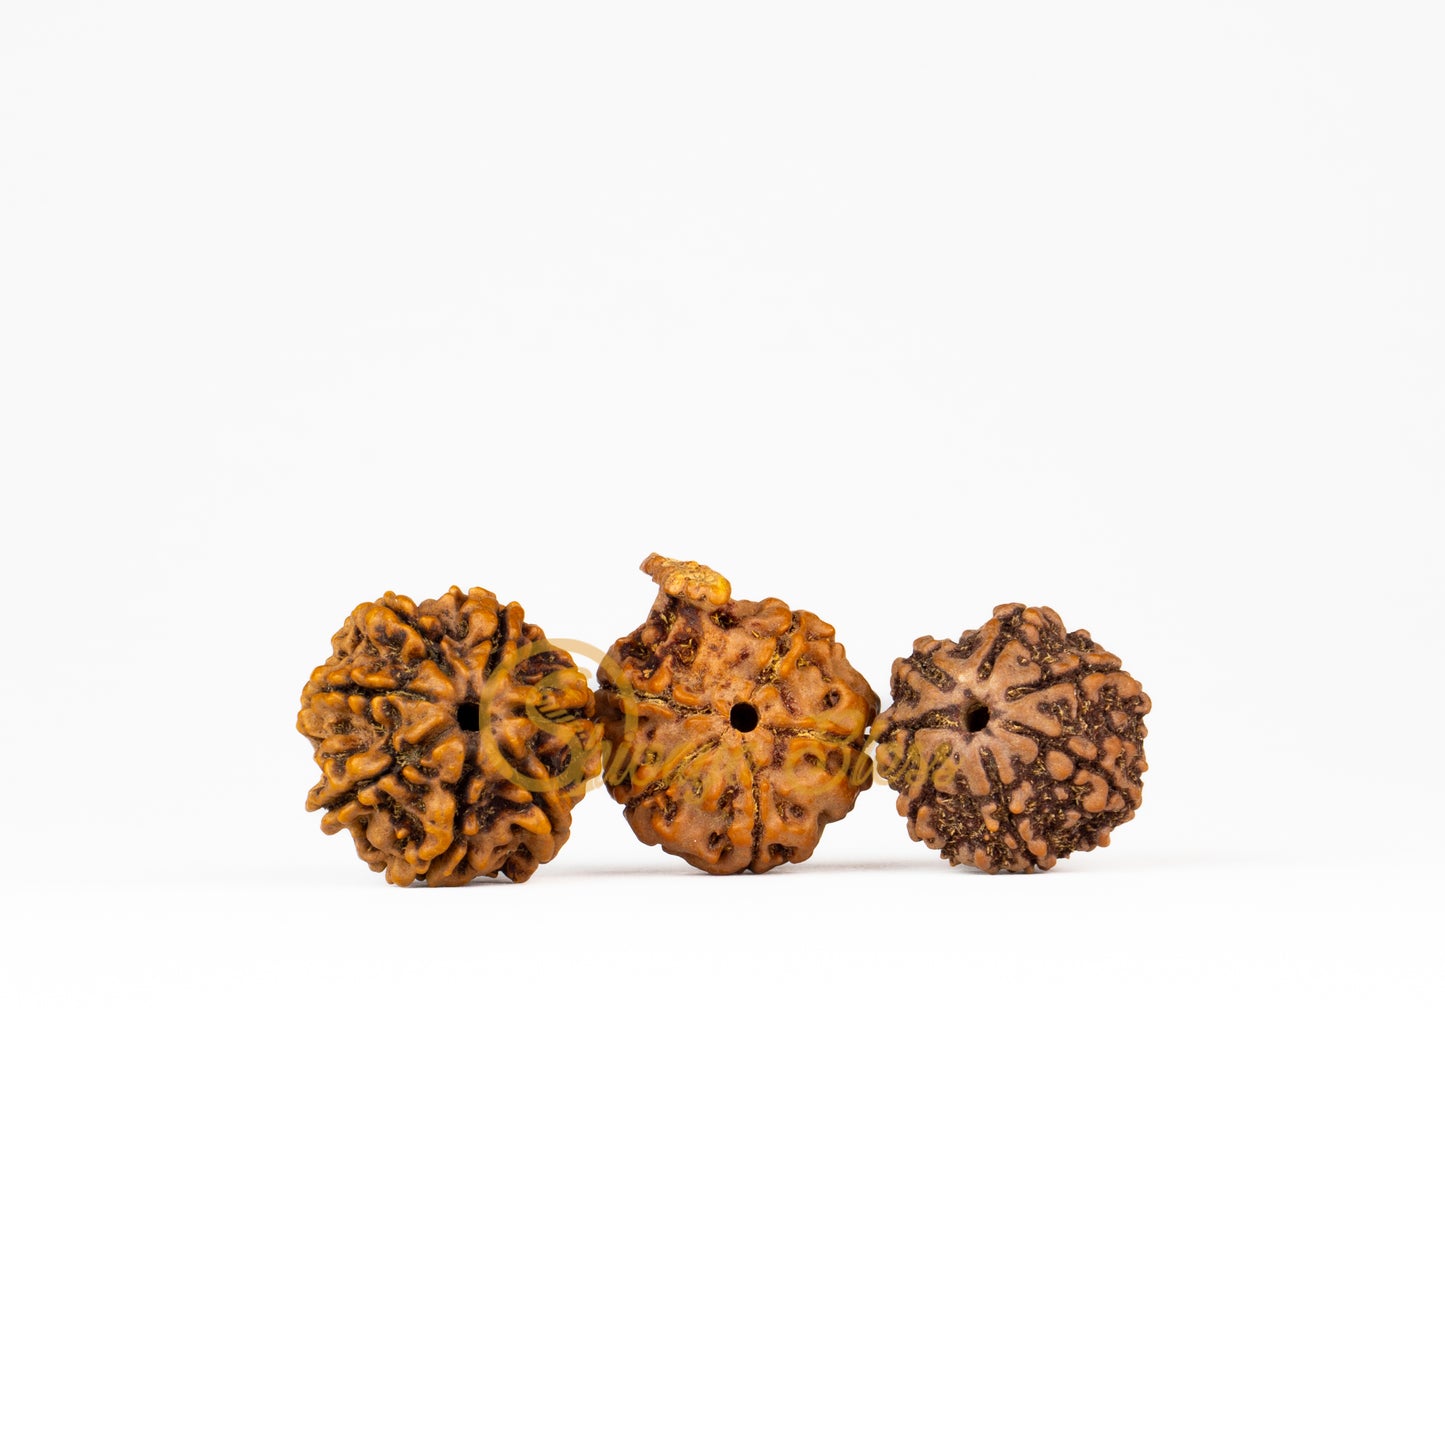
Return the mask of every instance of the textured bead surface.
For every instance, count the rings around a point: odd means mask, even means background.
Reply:
[[[645,624],[613,645],[599,672],[598,705],[609,749],[605,780],[637,836],[711,873],[762,872],[784,862],[801,862],[811,855],[826,825],[843,817],[872,779],[865,743],[878,701],[824,621],[771,597],[759,603],[733,600],[729,583],[710,568],[652,555],[642,564],[660,590]]]
[[[1095,645],[1087,631],[1066,632],[1060,616],[1051,609],[1011,604],[995,608],[991,621],[953,642],[921,637],[908,657],[896,660],[892,674],[893,704],[877,718],[877,770],[899,794],[898,807],[914,838],[939,851],[953,864],[967,864],[990,873],[1045,870],[1070,853],[1108,844],[1112,830],[1132,818],[1142,799],[1145,723],[1151,701],[1114,655]]]
[[[595,698],[569,654],[551,644],[516,603],[503,605],[486,589],[452,590],[420,604],[394,593],[357,607],[333,639],[332,657],[314,671],[304,690],[296,727],[311,741],[323,776],[308,796],[307,809],[324,810],[323,831],[349,830],[360,857],[394,884],[453,885],[500,873],[519,883],[556,854],[569,835],[571,809],[600,767],[600,725],[594,720]]]

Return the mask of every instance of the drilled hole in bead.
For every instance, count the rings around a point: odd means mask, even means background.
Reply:
[[[974,733],[983,730],[988,724],[990,716],[989,709],[981,704],[975,704],[969,708],[965,714],[964,721],[967,732]]]
[[[759,720],[759,715],[756,708],[752,704],[745,702],[740,702],[733,705],[730,711],[729,718],[731,726],[736,730],[744,733],[752,731],[757,727]]]
[[[477,732],[480,728],[480,708],[477,702],[465,702],[459,705],[457,712],[457,721],[461,730],[469,732]]]

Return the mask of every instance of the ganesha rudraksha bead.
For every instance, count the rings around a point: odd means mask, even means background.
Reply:
[[[845,816],[872,779],[865,743],[879,700],[848,660],[831,626],[772,597],[760,602],[733,601],[728,581],[705,566],[651,555],[641,566],[660,588],[645,624],[615,644],[599,668],[598,713],[604,728],[608,757],[604,780],[638,838],[713,874],[763,871],[811,856],[826,825]]]
[[[892,668],[893,703],[876,720],[876,769],[899,794],[897,804],[912,837],[939,851],[952,864],[967,864],[989,873],[1046,870],[1071,853],[1108,845],[1112,830],[1132,818],[1142,799],[1145,723],[1151,702],[1115,656],[1096,645],[1086,630],[1068,632],[1054,610],[1011,604],[995,608],[992,620],[952,642],[923,637]]]
[[[557,853],[569,835],[571,810],[600,768],[600,724],[595,721],[595,698],[569,653],[549,642],[515,602],[504,605],[489,590],[452,588],[444,596],[418,604],[394,592],[357,607],[333,639],[332,656],[313,672],[302,694],[297,729],[312,742],[323,779],[309,793],[307,809],[324,811],[323,832],[350,831],[361,858],[393,884],[458,885],[482,875],[521,882]]]

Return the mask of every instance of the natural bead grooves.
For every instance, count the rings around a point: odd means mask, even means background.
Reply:
[[[569,835],[571,810],[600,768],[600,725],[593,720],[595,698],[567,652],[552,645],[515,602],[503,606],[489,590],[452,588],[442,597],[419,604],[394,592],[357,607],[333,639],[333,653],[306,684],[296,727],[312,741],[323,778],[310,792],[307,809],[324,810],[323,831],[349,830],[360,857],[394,884],[454,885],[500,873],[519,883],[556,854]]]
[[[644,625],[614,644],[600,670],[597,705],[609,752],[605,781],[638,837],[710,873],[764,872],[782,863],[803,861],[813,853],[825,825],[846,815],[872,778],[865,743],[879,700],[848,660],[831,627],[807,611],[795,611],[774,597],[760,602],[734,601],[727,580],[707,567],[651,554],[641,567],[660,587]]]
[[[876,720],[876,769],[899,792],[898,809],[907,819],[910,834],[947,858],[992,873],[1047,869],[1072,852],[1108,845],[1112,830],[1132,818],[1142,799],[1145,723],[1151,702],[1115,656],[1094,644],[1087,631],[1068,632],[1054,610],[1012,604],[995,608],[992,620],[953,643],[924,636],[892,669],[893,704]]]

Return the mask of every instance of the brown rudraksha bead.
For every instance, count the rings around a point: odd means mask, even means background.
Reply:
[[[1148,698],[1114,655],[1095,645],[1087,631],[1068,632],[1054,610],[1011,604],[994,608],[993,619],[954,642],[921,637],[910,656],[896,660],[892,672],[893,703],[876,720],[876,769],[900,795],[897,804],[912,837],[939,851],[953,864],[967,864],[990,873],[1046,870],[1071,853],[1109,844],[1111,830],[1132,818],[1141,801]]]
[[[604,725],[608,757],[604,780],[638,837],[709,873],[761,872],[810,857],[826,824],[844,817],[871,780],[871,763],[864,746],[879,701],[863,677],[849,664],[831,626],[774,598],[753,602],[732,600],[728,580],[704,566],[650,555],[641,566],[660,588],[645,624],[613,645],[599,669],[598,714]]]
[[[302,694],[297,729],[312,742],[323,779],[309,793],[307,809],[324,811],[323,832],[350,831],[361,858],[395,884],[455,885],[500,873],[519,883],[556,854],[569,835],[571,810],[600,768],[600,725],[594,720],[595,698],[569,653],[551,644],[515,602],[504,605],[489,590],[452,588],[443,597],[418,604],[393,592],[357,607],[333,639],[332,657],[314,671]]]

